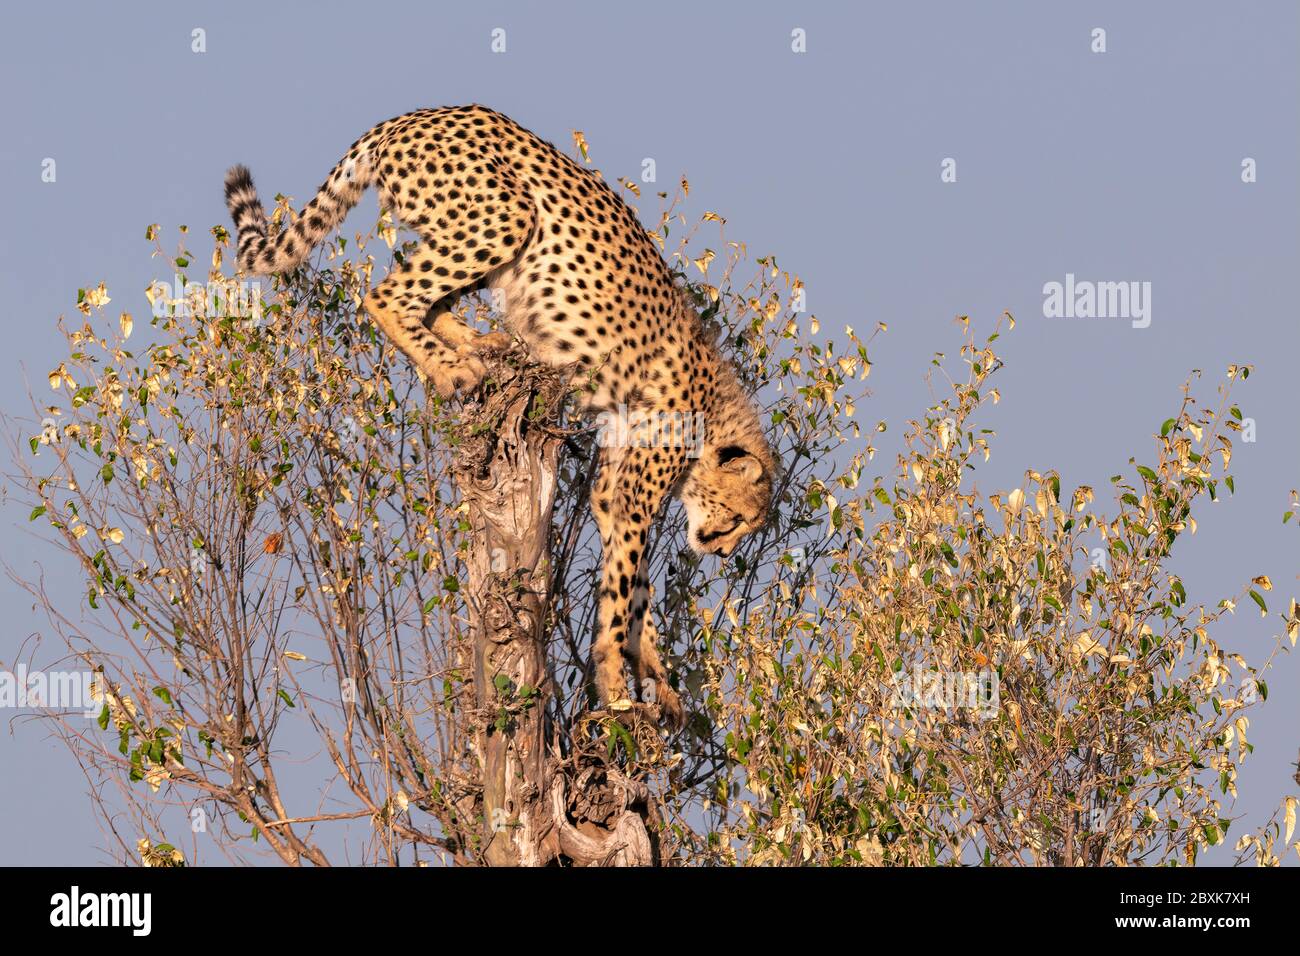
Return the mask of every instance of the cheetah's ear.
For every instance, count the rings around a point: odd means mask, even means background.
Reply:
[[[719,465],[723,470],[737,474],[749,482],[757,482],[762,476],[762,466],[758,459],[739,445],[731,445],[723,448],[718,452],[718,459]]]

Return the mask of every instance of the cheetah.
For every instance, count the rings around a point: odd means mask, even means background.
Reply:
[[[468,393],[478,386],[485,372],[481,354],[512,343],[508,333],[477,333],[452,313],[461,296],[485,288],[504,290],[504,323],[537,363],[571,369],[581,410],[636,420],[701,421],[702,438],[686,442],[676,425],[658,432],[671,440],[637,441],[637,427],[610,430],[621,437],[602,442],[590,500],[603,548],[598,627],[592,650],[596,690],[601,702],[615,711],[653,701],[662,720],[680,729],[685,716],[655,645],[646,552],[651,528],[671,495],[685,505],[689,546],[697,553],[725,557],[768,520],[777,463],[755,409],[732,367],[706,336],[700,320],[635,212],[598,176],[509,118],[483,105],[418,110],[380,123],[355,142],[292,224],[272,236],[248,168],[235,165],[226,176],[225,195],[237,232],[238,265],[247,274],[270,274],[295,268],[342,220],[369,186],[377,188],[382,206],[423,241],[362,300],[366,315],[413,363],[442,397]],[[631,669],[637,699],[629,697],[625,669]]]

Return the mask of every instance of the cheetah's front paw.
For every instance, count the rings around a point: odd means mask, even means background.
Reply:
[[[685,712],[679,695],[668,684],[665,680],[655,680],[654,703],[658,706],[660,722],[672,730],[677,731],[682,729],[685,723]]]

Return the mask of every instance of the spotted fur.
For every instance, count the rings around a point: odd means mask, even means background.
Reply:
[[[451,312],[461,296],[482,287],[503,289],[506,323],[538,361],[558,367],[575,365],[585,404],[591,411],[704,423],[696,458],[688,441],[606,441],[591,499],[603,547],[600,626],[593,648],[597,690],[606,705],[629,699],[623,660],[629,662],[641,699],[652,696],[669,722],[681,723],[682,709],[654,645],[646,555],[650,529],[670,494],[684,501],[693,550],[725,556],[768,519],[775,466],[755,409],[729,364],[706,337],[655,245],[632,211],[598,176],[503,115],[482,106],[419,110],[381,123],[355,142],[293,224],[272,237],[248,169],[236,165],[226,177],[227,204],[238,231],[238,262],[245,272],[266,274],[296,267],[339,224],[367,187],[375,186],[385,207],[424,241],[364,299],[364,310],[445,397],[477,386],[485,369],[475,353],[509,343],[501,333],[480,336]]]

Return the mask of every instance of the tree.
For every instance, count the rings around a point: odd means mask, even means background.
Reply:
[[[1159,428],[1153,463],[1115,477],[1116,516],[1094,513],[1092,491],[1034,471],[1012,492],[981,497],[964,486],[992,439],[975,421],[1001,360],[969,331],[942,400],[911,424],[892,478],[865,479],[884,422],[862,432],[855,416],[871,361],[855,333],[829,341],[803,309],[803,283],[769,257],[748,261],[713,212],[668,246],[689,186],[684,180],[653,231],[723,349],[764,404],[784,469],[773,523],[718,569],[693,557],[672,514],[656,528],[653,617],[690,716],[682,735],[665,735],[648,711],[601,712],[588,688],[587,648],[595,623],[598,541],[587,508],[599,430],[568,415],[563,377],[512,352],[495,358],[486,390],[466,407],[444,405],[357,313],[384,241],[396,261],[405,251],[386,219],[374,234],[335,238],[312,265],[275,280],[260,300],[221,272],[230,236],[216,227],[208,282],[152,292],[151,339],[139,353],[127,347],[137,322],[124,313],[106,335],[104,285],[78,295],[83,324],[65,329],[69,356],[49,377],[61,399],[26,426],[32,515],[86,574],[86,609],[68,608],[28,581],[74,657],[103,676],[98,727],[50,713],[90,778],[120,857],[153,865],[267,854],[285,863],[640,864],[1188,863],[1228,833],[1223,794],[1235,794],[1236,765],[1248,751],[1246,711],[1267,698],[1266,667],[1221,653],[1210,631],[1246,595],[1266,614],[1266,577],[1212,609],[1193,604],[1165,560],[1195,526],[1195,502],[1231,490],[1229,437],[1241,415],[1224,390],[1216,410],[1201,408],[1187,387],[1179,411]],[[1264,864],[1292,837],[1294,797],[1239,848]],[[184,277],[196,257],[182,244],[163,256]],[[495,322],[491,297],[465,306],[471,320]],[[1293,645],[1298,627],[1294,600],[1279,622]],[[274,221],[292,215],[282,196]]]

